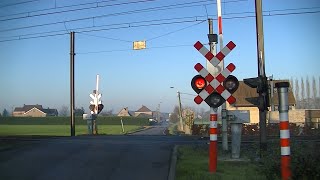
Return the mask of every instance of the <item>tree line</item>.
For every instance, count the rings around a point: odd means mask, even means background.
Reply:
[[[320,75],[317,80],[316,77],[312,76],[310,80],[310,76],[306,76],[305,78],[302,77],[293,79],[293,78],[290,79],[291,89],[294,94],[296,101],[296,108],[299,109],[320,109]],[[319,81],[318,82],[318,83],[315,82]]]

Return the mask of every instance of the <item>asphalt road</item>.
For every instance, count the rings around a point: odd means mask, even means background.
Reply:
[[[153,126],[143,131],[135,132],[137,133],[133,133],[130,135],[165,135],[165,132],[164,132],[167,128],[167,126],[165,125],[156,125],[158,126]]]
[[[171,154],[173,148],[175,144],[186,144],[195,143],[199,142],[191,137],[165,136],[156,136],[157,132],[163,132],[163,126],[157,126],[149,130],[143,135],[138,134],[123,136],[86,136],[43,139],[32,141],[30,145],[23,146],[15,149],[0,151],[0,179],[7,180],[13,179],[16,180],[73,180],[88,180],[92,179],[107,180],[163,180],[167,179],[170,166]],[[153,134],[153,136],[146,136],[145,134]]]

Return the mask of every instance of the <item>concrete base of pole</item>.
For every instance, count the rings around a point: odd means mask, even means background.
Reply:
[[[87,119],[88,133],[90,135],[94,134],[93,133],[93,120],[91,119]]]
[[[94,119],[93,122],[93,134],[96,135],[98,134],[98,127],[96,126],[98,126],[97,123],[96,119]]]
[[[227,118],[226,104],[223,104],[222,107],[221,115],[222,117],[222,147],[224,151],[228,151],[228,131],[227,133],[228,125],[227,120],[226,116]]]
[[[188,125],[184,125],[184,130],[185,134],[186,134],[190,135],[191,133],[191,131]]]
[[[241,140],[242,128],[242,124],[240,123],[231,123],[231,127],[232,141],[232,151],[231,158],[235,159],[239,159],[240,157],[240,150]]]

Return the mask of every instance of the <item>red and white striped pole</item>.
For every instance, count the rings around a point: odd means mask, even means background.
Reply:
[[[223,41],[222,26],[222,19],[221,4],[221,0],[217,0],[217,10],[218,14],[217,12],[218,18],[218,29],[219,37],[220,51],[222,50],[223,46]],[[223,67],[225,66],[223,65],[222,65]]]
[[[217,151],[218,153],[217,144],[217,131],[218,133],[217,126],[217,108],[212,108],[211,106],[210,111],[210,131],[209,129],[210,137],[209,154],[209,172],[216,172],[217,166]]]
[[[289,140],[290,138],[289,123],[288,113],[289,109],[288,100],[288,93],[289,83],[287,82],[281,82],[274,84],[277,88],[279,101],[279,106],[278,108],[279,112],[279,116],[280,124],[279,122],[280,132],[280,136],[281,156],[281,172],[282,180],[286,180],[290,179],[291,175],[290,162],[290,147]]]
[[[224,151],[227,151],[228,149],[228,137],[227,130],[228,128],[226,115],[227,113],[226,106],[227,108],[227,102],[223,103],[221,107],[222,123],[222,147]],[[224,45],[223,43],[223,39],[222,22],[222,15],[221,4],[221,0],[217,0],[217,6],[218,24],[219,41],[220,47],[220,51],[221,51]],[[221,69],[224,69],[225,65],[224,64],[224,59],[222,59],[221,65]]]

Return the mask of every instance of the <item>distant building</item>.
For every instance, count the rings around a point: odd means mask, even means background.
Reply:
[[[231,105],[227,104],[227,110],[249,110],[250,112],[250,123],[259,123],[259,109],[252,104],[246,100],[246,98],[253,97],[258,97],[259,95],[256,90],[255,88],[252,88],[246,85],[243,81],[239,81],[239,86],[236,92],[233,93],[233,95],[236,99],[236,100],[235,104]],[[296,102],[292,91],[290,86],[288,96],[289,109],[291,110],[295,110]],[[275,108],[275,113],[278,109],[278,104],[279,106],[278,97],[278,93],[276,92],[277,88],[273,88],[273,97],[270,98],[270,104],[273,104]],[[289,82],[287,81],[273,80],[275,81],[270,81],[273,83],[273,87],[275,87],[274,84],[278,82]]]
[[[131,113],[128,109],[128,107],[121,109],[117,116],[122,116],[125,117],[123,116],[129,117],[127,116],[132,116],[132,111]]]
[[[58,116],[58,112],[57,109],[51,109],[49,108],[45,109],[40,105],[36,104],[38,105],[25,105],[22,107],[16,107],[13,112],[13,116],[16,117],[41,117],[54,116]]]
[[[150,109],[143,105],[142,106],[142,107],[136,111],[135,112],[135,117],[151,118],[153,117],[153,113]]]

